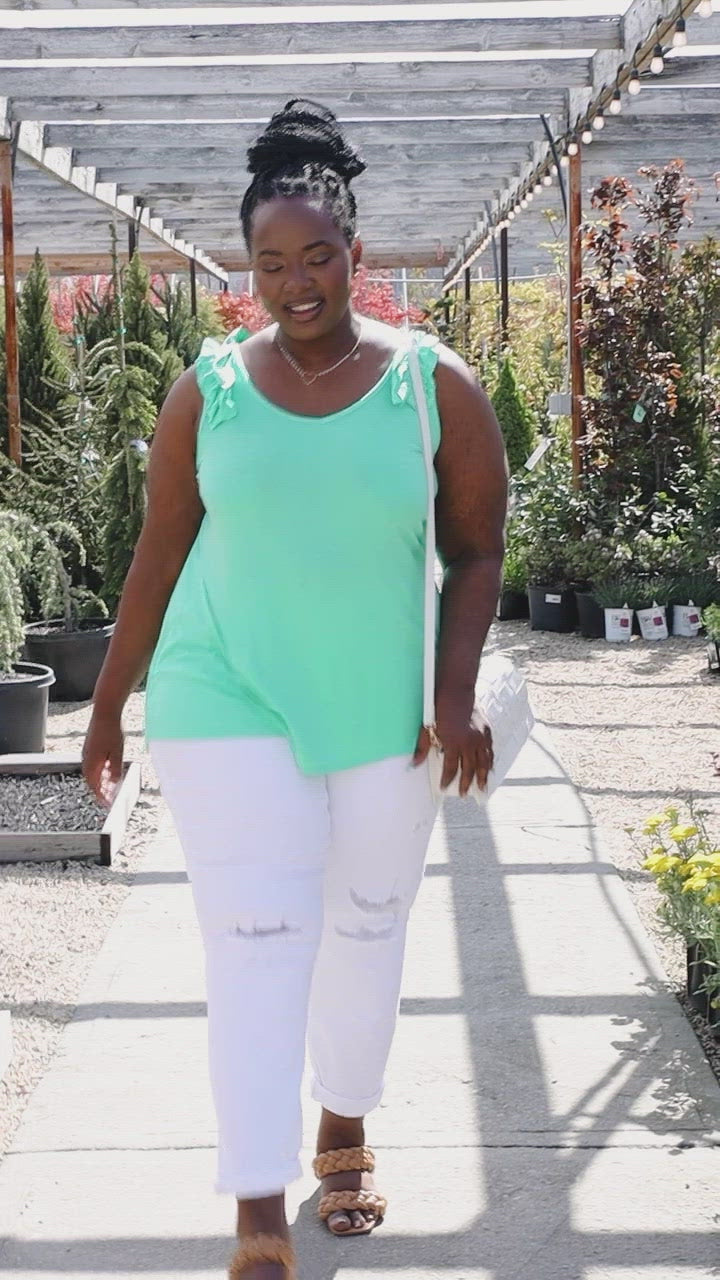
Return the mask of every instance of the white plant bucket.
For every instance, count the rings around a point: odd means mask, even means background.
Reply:
[[[673,634],[677,636],[694,637],[698,635],[702,624],[701,609],[689,601],[689,605],[674,605],[673,610]]]
[[[666,613],[666,607],[655,604],[651,608],[638,610],[637,614],[640,627],[643,638],[650,641],[664,640],[668,638],[668,631]]]
[[[632,634],[632,628],[633,610],[627,607],[621,608],[605,608],[605,632],[606,640],[612,642],[629,642]]]

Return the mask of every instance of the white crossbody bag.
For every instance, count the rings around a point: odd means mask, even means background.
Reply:
[[[475,777],[466,796],[483,806],[503,780],[528,738],[534,723],[525,681],[510,659],[497,655],[491,655],[481,660],[476,687],[473,720],[478,727],[489,727],[492,733],[494,765],[488,776],[486,787],[481,789]],[[438,596],[435,585],[436,535],[435,520],[435,475],[428,406],[415,341],[410,341],[409,364],[422,437],[428,496],[425,572],[423,723],[430,733],[432,744],[429,759],[432,786],[437,796],[459,796],[460,771],[445,790],[440,787],[443,765],[443,753],[437,738],[435,700],[436,638],[436,612]]]

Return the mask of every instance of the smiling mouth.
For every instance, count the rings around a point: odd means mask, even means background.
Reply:
[[[302,319],[311,319],[317,314],[324,304],[322,298],[311,302],[300,304],[286,304],[285,309],[289,314],[295,318]]]

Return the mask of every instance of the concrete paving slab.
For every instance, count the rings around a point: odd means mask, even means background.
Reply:
[[[720,1092],[617,876],[604,859],[588,818],[541,729],[513,771],[518,784],[500,790],[488,810],[449,805],[433,836],[426,875],[411,925],[401,1015],[383,1102],[369,1122],[369,1137],[378,1152],[380,1183],[392,1202],[386,1225],[368,1240],[335,1241],[316,1222],[318,1191],[310,1170],[317,1109],[305,1093],[305,1177],[288,1191],[303,1280],[367,1280],[377,1276],[422,1280],[695,1280],[720,1274],[716,1208]],[[91,971],[51,1069],[37,1087],[0,1177],[0,1273],[16,1280],[38,1280],[40,1276],[218,1280],[232,1251],[233,1198],[213,1193],[216,1132],[207,1077],[203,959],[191,896],[177,843],[166,831],[150,851]],[[549,778],[543,793],[532,779]]]

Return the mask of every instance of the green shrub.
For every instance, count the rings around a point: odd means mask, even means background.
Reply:
[[[492,398],[492,402],[502,431],[511,472],[516,473],[521,469],[532,452],[534,443],[534,432],[530,413],[518,386],[513,366],[508,356],[503,363],[496,389]]]
[[[708,638],[716,643],[720,643],[720,604],[712,604],[703,611],[702,619]]]

